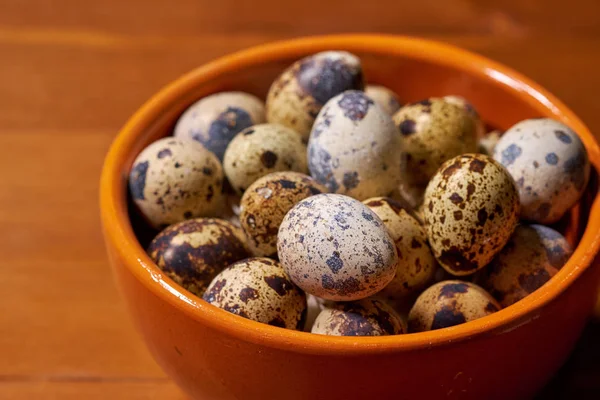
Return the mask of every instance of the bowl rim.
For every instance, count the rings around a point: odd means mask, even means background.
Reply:
[[[588,223],[579,244],[565,266],[545,285],[524,299],[489,316],[450,328],[411,334],[371,337],[345,337],[327,336],[279,328],[246,319],[220,309],[191,294],[162,274],[136,239],[127,213],[125,180],[123,174],[124,165],[137,138],[147,126],[182,94],[199,84],[225,73],[283,58],[299,58],[303,55],[331,49],[378,54],[394,54],[444,65],[508,86],[543,115],[551,114],[574,129],[583,141],[592,165],[600,169],[600,150],[594,136],[578,117],[562,102],[535,82],[510,68],[472,52],[447,44],[425,39],[404,36],[369,34],[342,34],[338,35],[314,36],[278,41],[249,48],[218,58],[191,71],[168,84],[142,105],[127,122],[114,140],[105,159],[100,182],[100,204],[102,225],[107,246],[114,248],[130,273],[153,294],[184,313],[195,321],[245,341],[270,347],[306,353],[333,354],[349,354],[415,350],[440,346],[484,335],[502,334],[538,318],[540,309],[560,295],[590,266],[600,247],[600,196],[596,196],[591,206]]]

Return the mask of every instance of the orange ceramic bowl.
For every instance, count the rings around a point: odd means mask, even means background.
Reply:
[[[600,204],[595,177],[582,201],[563,222],[563,230],[577,247],[570,260],[551,281],[525,299],[488,317],[451,328],[416,334],[380,337],[330,337],[282,329],[241,318],[212,306],[183,289],[161,273],[136,239],[127,204],[127,175],[135,156],[149,143],[169,133],[181,112],[195,100],[215,91],[238,89],[264,97],[272,81],[286,66],[305,55],[329,49],[347,50],[361,56],[368,82],[384,84],[394,89],[405,102],[447,94],[461,95],[469,99],[491,126],[505,129],[521,119],[545,115],[563,121],[578,132],[586,146],[595,169],[600,166],[600,149],[586,126],[558,99],[522,75],[493,61],[457,48],[425,40],[393,36],[345,35],[307,38],[264,45],[227,56],[198,68],[164,88],[137,111],[116,138],[106,159],[101,180],[101,215],[110,260],[132,316],[151,352],[170,377],[194,399],[383,399],[408,398],[514,399],[528,397],[545,384],[567,357],[580,333],[593,306],[600,276],[600,269],[594,260],[600,245]]]

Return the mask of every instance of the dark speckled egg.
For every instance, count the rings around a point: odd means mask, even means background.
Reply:
[[[206,149],[199,143],[190,139],[180,139],[168,137],[159,140],[151,144],[142,151],[135,160],[129,175],[129,187],[133,201],[142,214],[151,225],[156,228],[161,228],[183,220],[196,217],[215,216],[219,214],[223,205],[222,197],[223,170],[219,161],[215,155]]]
[[[328,303],[324,309],[318,315],[313,325],[311,332],[318,334],[338,336],[371,336],[394,335],[405,333],[403,329],[403,324],[399,315],[389,305],[378,299],[370,298],[352,302],[337,303],[333,304]]]
[[[230,264],[245,258],[249,255],[244,243],[245,239],[242,230],[225,220],[208,218],[198,218],[184,221],[170,226],[158,234],[149,245],[148,254],[164,273],[187,290],[201,297],[206,288],[215,276]]]
[[[406,158],[407,172],[403,178],[409,185],[426,185],[429,180],[436,172],[443,162],[460,154],[477,152],[476,127],[476,122],[473,117],[465,108],[439,98],[431,98],[418,102],[405,105],[394,115],[394,122],[401,135],[402,149]]]
[[[578,201],[586,187],[590,173],[590,164],[585,147],[576,133],[563,123],[546,118],[523,120],[507,130],[494,148],[494,158],[506,167],[518,185],[521,204],[521,218],[538,223],[549,224],[557,221]]]
[[[288,329],[299,330],[303,329],[306,317],[307,303],[305,294],[295,285],[290,280],[282,267],[278,262],[268,258],[249,258],[233,264],[216,276],[204,294],[204,300],[224,310],[248,319],[267,324]]]
[[[283,171],[270,174],[258,179],[245,191],[240,204],[241,208],[240,219],[242,227],[247,236],[250,249],[255,256],[277,256],[277,235],[279,227],[286,213],[298,202],[308,197],[318,194],[327,192],[326,188],[307,175],[300,173],[288,171]]]
[[[342,301],[358,300],[375,294],[389,283],[394,276],[398,259],[394,243],[380,218],[364,204],[350,197],[336,194],[319,194],[300,201],[286,215],[280,226],[277,245],[279,258],[291,279],[306,292],[327,300]]]
[[[472,104],[466,99],[464,97],[455,95],[448,95],[443,97],[444,100],[453,104],[455,104],[461,107],[474,119],[476,126],[476,134],[478,138],[482,137],[486,134],[485,125],[479,115],[479,114]]]
[[[519,208],[519,199],[516,185],[506,169],[490,157],[480,154],[465,154],[452,159],[443,164],[427,186],[423,211],[428,239],[432,250],[439,263],[451,274],[459,276],[471,274],[487,265],[508,241],[518,222]]]
[[[410,311],[408,320],[409,332],[422,332],[450,327],[481,318],[500,310],[500,306],[494,298],[482,288],[472,283],[454,280],[439,282],[430,287],[421,294]]]
[[[246,129],[239,133],[230,143],[226,150],[223,162],[225,173],[232,186],[238,194],[242,194],[254,181],[272,172],[285,171],[307,172],[306,147],[298,134],[291,129],[277,124],[261,124]]]
[[[500,303],[504,307],[511,305],[530,294],[545,284],[566,263],[572,252],[572,248],[564,237],[558,232],[550,228],[540,225],[519,225],[506,245],[502,250],[486,268],[476,274],[475,282],[489,291]]]
[[[222,161],[227,145],[240,131],[251,126],[266,122],[264,103],[255,96],[242,92],[222,92],[205,97],[193,104],[181,115],[174,129],[174,137],[195,139],[213,153]]]
[[[311,175],[318,181],[328,187],[329,191],[348,195],[361,200],[371,197],[388,195],[398,188],[402,165],[400,137],[394,126],[392,119],[379,105],[360,91],[347,91],[332,98],[321,110],[312,129],[308,145],[308,164]]]
[[[281,124],[291,128],[300,133],[304,140],[307,140],[314,121],[320,109],[328,100],[344,91],[353,89],[363,90],[364,86],[361,63],[359,59],[352,54],[342,51],[326,51],[306,57],[296,62],[282,73],[273,83],[269,91],[266,102],[268,122]]]

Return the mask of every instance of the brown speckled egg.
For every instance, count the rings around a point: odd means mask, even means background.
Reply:
[[[578,201],[586,187],[590,173],[590,165],[586,149],[577,134],[563,123],[546,118],[523,120],[507,130],[494,148],[494,158],[503,164],[508,170],[517,184],[521,203],[521,218],[548,225],[557,221]]]
[[[480,116],[472,104],[463,97],[455,95],[448,95],[443,97],[444,100],[453,104],[455,104],[461,107],[467,111],[475,121],[476,127],[476,131],[477,137],[481,137],[485,136],[486,132],[485,125],[481,119]]]
[[[307,172],[306,147],[298,134],[289,128],[275,124],[261,124],[246,129],[239,133],[230,143],[225,153],[223,165],[226,175],[233,188],[241,195],[252,183],[261,177],[273,172],[286,171]]]
[[[499,252],[509,239],[518,222],[519,204],[518,192],[515,183],[504,167],[490,157],[480,154],[465,154],[452,159],[443,164],[426,188],[424,215],[428,240],[437,260],[446,270],[454,275],[468,275],[485,266]]]
[[[181,115],[174,129],[174,137],[194,139],[199,142],[206,148],[214,153],[221,161],[228,144],[238,132],[248,127],[266,122],[264,103],[255,96],[242,92],[222,92],[205,97],[193,104]]]
[[[148,253],[160,268],[168,276],[180,285],[197,296],[201,296],[214,277],[230,264],[250,256],[245,246],[245,238],[242,230],[225,220],[208,218],[199,218],[184,221],[170,226],[157,235],[149,245]]]
[[[436,172],[443,162],[458,155],[466,153],[473,153],[477,152],[476,129],[476,124],[473,118],[464,108],[438,98],[432,98],[403,106],[393,117],[396,125],[401,134],[402,149],[406,158],[407,182],[412,185],[426,185],[429,180]]]
[[[299,201],[314,195],[327,192],[326,188],[307,175],[300,173],[287,171],[270,174],[258,179],[245,191],[241,201],[241,209],[240,220],[243,228],[248,238],[248,243],[252,252],[256,256],[277,256],[277,235],[279,227],[286,213]]]
[[[282,73],[273,83],[267,96],[266,105],[268,122],[281,124],[291,128],[300,133],[304,141],[308,140],[312,125],[322,106],[331,98],[346,90],[363,90],[364,86],[361,63],[357,57],[347,52],[341,51],[326,51],[306,57],[296,62]]]
[[[489,132],[479,139],[479,152],[486,155],[493,156],[494,149],[496,145],[502,136],[502,132],[498,130],[494,130]]]
[[[454,326],[481,318],[500,310],[500,306],[492,296],[479,286],[468,282],[451,280],[438,283],[430,287],[419,296],[409,314],[409,332],[420,332],[445,328]]]
[[[389,198],[378,197],[363,201],[382,221],[396,245],[398,256],[398,261],[395,278],[377,295],[387,299],[391,304],[395,304],[410,295],[421,290],[432,281],[437,265],[436,261],[429,247],[425,231],[421,224],[408,209],[398,202]]]
[[[348,302],[332,304],[328,304],[318,315],[313,325],[311,332],[317,334],[339,336],[374,336],[393,335],[405,333],[403,330],[403,325],[400,317],[391,307],[381,300],[369,298],[353,302]]]
[[[322,109],[315,121],[308,144],[308,165],[312,176],[327,187],[329,191],[348,195],[361,200],[371,197],[388,195],[398,187],[402,165],[400,139],[390,116],[376,103],[360,91],[347,91],[332,98]]]
[[[168,137],[159,140],[151,144],[142,151],[134,161],[129,177],[129,188],[134,202],[142,214],[153,227],[160,228],[194,217],[217,215],[222,207],[222,194],[223,172],[220,162],[215,155],[193,140]]]
[[[519,225],[506,245],[502,250],[487,267],[476,274],[475,282],[479,284],[490,292],[500,303],[504,307],[511,305],[538,289],[554,276],[569,258],[572,252],[571,246],[560,233],[550,228],[540,225]]]
[[[216,276],[202,297],[208,302],[227,311],[245,318],[275,326],[289,329],[302,330],[305,322],[307,304],[305,295],[297,286],[292,283],[279,263],[269,258],[248,258],[231,265]]]
[[[378,292],[393,279],[398,259],[394,243],[379,217],[364,204],[347,196],[335,194],[319,194],[301,201],[287,213],[280,227],[278,237],[278,255],[286,271],[292,280],[306,292],[327,300],[348,301],[365,298]]]
[[[365,89],[365,94],[373,100],[383,108],[385,112],[391,115],[395,114],[399,110],[401,106],[397,96],[393,91],[386,87],[379,85],[367,85]]]

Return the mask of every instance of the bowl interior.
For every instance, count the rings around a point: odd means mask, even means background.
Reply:
[[[124,129],[125,137],[117,145],[122,153],[116,168],[119,174],[117,214],[124,216],[123,229],[135,231],[141,245],[132,257],[144,260],[143,250],[155,234],[136,215],[126,197],[127,175],[133,161],[141,150],[156,139],[170,134],[179,115],[192,103],[202,97],[218,91],[239,90],[252,93],[264,99],[271,83],[284,69],[297,59],[315,52],[334,49],[351,51],[362,59],[367,82],[386,85],[397,93],[402,102],[410,102],[433,96],[456,95],[464,96],[472,103],[489,127],[504,130],[522,119],[537,117],[551,117],[562,121],[578,131],[585,143],[595,168],[587,191],[580,204],[555,226],[566,235],[571,244],[576,245],[584,232],[597,191],[598,148],[593,137],[575,115],[550,94],[517,73],[479,56],[451,47],[430,42],[411,39],[380,38],[369,43],[368,37],[350,37],[287,42],[249,50],[226,57],[193,71],[171,84],[147,103]],[[496,322],[501,323],[503,317],[510,317],[503,310],[496,314],[501,315]],[[588,238],[591,244],[597,233],[597,226]],[[537,307],[550,298],[545,294],[543,301],[540,296]],[[564,287],[555,286],[553,294],[557,295]],[[188,298],[193,296],[182,289],[178,289]],[[454,327],[456,333],[467,328]],[[481,324],[480,331],[491,325]],[[264,329],[277,329],[266,325]],[[463,325],[478,324],[474,321]],[[561,284],[566,285],[564,278]]]

